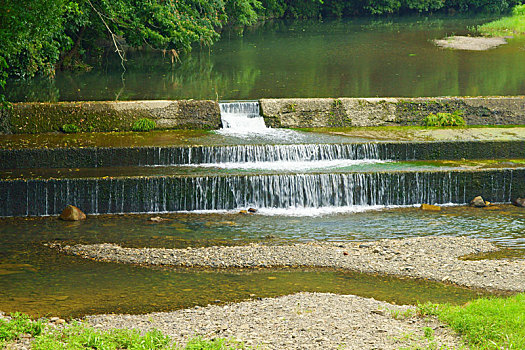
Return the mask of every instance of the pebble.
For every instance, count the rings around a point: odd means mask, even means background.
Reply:
[[[137,248],[124,248],[114,244],[70,245],[49,244],[50,247],[57,248],[66,253],[94,260],[147,265],[224,268],[250,268],[293,267],[298,266],[340,268],[366,273],[378,273],[447,282],[463,286],[498,291],[525,292],[525,260],[460,260],[462,256],[483,252],[490,252],[500,250],[497,246],[485,240],[462,237],[417,237],[402,239],[389,239],[366,243],[346,242],[314,242],[283,245],[273,245],[258,243],[242,246],[222,246],[188,249]],[[344,253],[352,252],[351,258]]]
[[[206,338],[231,337],[248,345],[263,349],[376,349],[391,350],[403,348],[426,348],[431,345],[437,348],[461,348],[461,341],[449,328],[443,327],[437,320],[412,316],[394,318],[394,310],[401,314],[408,309],[415,309],[410,306],[399,306],[367,298],[350,295],[339,295],[328,293],[300,293],[281,297],[246,301],[228,305],[228,307],[212,305],[198,309],[190,309],[142,315],[99,315],[86,317],[86,321],[100,329],[123,328],[131,328],[143,331],[158,329],[171,337],[180,345],[184,345],[191,337],[202,336]],[[424,336],[424,327],[435,329],[433,345]]]

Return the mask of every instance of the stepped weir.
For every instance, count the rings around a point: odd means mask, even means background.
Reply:
[[[39,149],[0,150],[1,170],[4,175],[0,181],[0,217],[58,215],[67,204],[74,204],[88,214],[149,213],[184,211],[236,210],[250,207],[284,209],[372,206],[404,206],[424,203],[443,204],[463,204],[479,194],[491,202],[509,202],[514,198],[525,194],[525,167],[459,168],[427,167],[412,162],[397,167],[397,161],[474,158],[525,158],[525,142],[395,142],[256,144],[230,145],[115,148]],[[253,127],[257,132],[273,132],[265,126],[256,102],[222,103],[224,132],[236,134],[250,134]],[[29,169],[26,175],[12,178],[8,176],[15,169]],[[126,166],[125,175],[114,176],[111,167]],[[386,162],[390,165],[388,169],[377,169],[366,164]],[[357,170],[342,161],[364,161]],[[153,173],[143,172],[146,167],[167,166]],[[46,175],[43,168],[57,168],[53,175]],[[280,168],[269,168],[262,165],[278,163]],[[71,167],[80,168],[75,176],[71,176]],[[228,164],[227,171],[218,171],[224,164]],[[298,163],[303,167],[293,171]],[[96,175],[89,170],[97,168]]]

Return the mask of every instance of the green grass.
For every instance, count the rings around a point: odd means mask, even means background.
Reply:
[[[7,343],[17,339],[23,334],[29,334],[34,337],[32,344],[32,350],[79,350],[83,349],[116,350],[126,349],[133,350],[222,350],[245,349],[245,346],[241,343],[222,338],[218,338],[211,340],[204,339],[199,337],[191,339],[185,347],[178,346],[167,336],[156,330],[152,330],[143,334],[136,330],[116,329],[105,331],[95,329],[79,322],[75,322],[63,328],[45,330],[45,320],[33,321],[27,316],[18,313],[13,315],[10,321],[0,320],[0,349],[4,348]]]
[[[507,298],[481,298],[461,306],[439,305],[427,304],[419,305],[418,310],[421,315],[436,315],[462,336],[472,349],[486,350],[507,349],[525,349],[525,293],[521,293]]]
[[[424,118],[423,122],[425,126],[434,127],[462,126],[467,125],[462,117],[463,111],[458,110],[451,113],[437,113],[435,114],[431,113],[426,117]]]
[[[63,126],[62,124],[61,131],[63,131],[65,133],[76,133],[80,132],[80,128],[77,125],[73,124],[64,124]]]
[[[136,120],[132,125],[132,131],[145,132],[155,129],[156,125],[155,121],[148,118],[143,118]]]
[[[2,349],[4,344],[9,341],[19,338],[23,334],[29,334],[32,336],[38,336],[42,333],[44,326],[44,322],[40,321],[33,321],[27,316],[19,313],[11,314],[12,317],[9,321],[0,319],[0,349]]]
[[[514,7],[512,12],[512,16],[502,18],[498,20],[481,25],[476,28],[481,34],[489,36],[516,36],[525,35],[525,4],[522,5],[518,5]]]

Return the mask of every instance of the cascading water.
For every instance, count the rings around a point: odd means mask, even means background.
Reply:
[[[522,180],[525,175],[525,169],[507,170],[497,169],[480,171],[430,171],[312,174],[252,175],[242,176],[161,176],[141,177],[29,180],[0,181],[0,202],[9,204],[0,207],[0,216],[57,215],[67,204],[74,204],[90,214],[187,211],[208,210],[230,210],[249,207],[256,207],[264,210],[287,209],[293,215],[294,211],[306,209],[335,208],[362,206],[414,205],[422,203],[452,203],[461,204],[470,200],[472,193],[480,194],[494,202],[509,202],[514,195],[525,190],[525,186]]]
[[[248,101],[244,102],[224,102],[219,104],[221,113],[222,128],[221,133],[244,134],[259,134],[268,132],[269,128],[266,127],[263,117],[260,115],[259,102],[255,101]]]
[[[422,154],[433,160],[436,149],[444,149],[446,145],[428,147],[401,143],[394,144],[376,143],[320,143],[311,139],[319,134],[267,128],[260,114],[258,102],[228,102],[220,104],[223,127],[219,132],[226,136],[214,135],[229,141],[249,137],[251,143],[234,145],[230,142],[220,145],[172,147],[154,147],[135,149],[91,149],[87,167],[110,163],[114,160],[129,166],[114,176],[102,167],[95,172],[74,178],[51,176],[47,178],[34,174],[0,181],[0,216],[57,215],[69,204],[76,205],[88,214],[228,210],[252,207],[258,208],[261,212],[285,214],[352,211],[383,206],[416,205],[422,203],[465,203],[473,194],[482,196],[493,202],[509,202],[514,194],[525,191],[525,169],[471,170],[450,171],[420,167],[404,168],[387,171],[367,165],[394,159],[413,159]],[[71,154],[71,150],[40,150],[33,155],[52,161],[66,159],[85,159]],[[151,169],[150,166],[169,166],[171,170]],[[308,142],[296,141],[303,134],[308,134]],[[277,143],[287,137],[293,137],[295,142]],[[157,171],[142,176],[144,169]],[[446,154],[457,155],[454,150]]]

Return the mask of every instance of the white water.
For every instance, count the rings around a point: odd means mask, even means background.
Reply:
[[[260,114],[259,102],[255,101],[246,101],[244,102],[224,102],[219,104],[221,113],[222,129],[218,130],[217,133],[225,135],[243,138],[260,138],[269,140],[274,142],[293,141],[297,141],[301,139],[301,134],[289,129],[273,129],[266,126],[263,118]]]
[[[228,102],[226,103],[220,103],[221,118],[222,126],[221,133],[238,134],[249,134],[253,133],[258,134],[263,134],[268,132],[270,130],[266,126],[263,118],[260,114],[259,106],[259,102]]]
[[[209,163],[197,164],[190,164],[189,166],[209,168],[233,169],[248,170],[262,170],[266,171],[270,170],[275,171],[296,171],[338,169],[344,168],[357,167],[368,164],[385,163],[386,161],[375,159],[360,159],[356,160],[348,159],[335,159],[331,160],[305,161],[278,161],[244,162]]]

